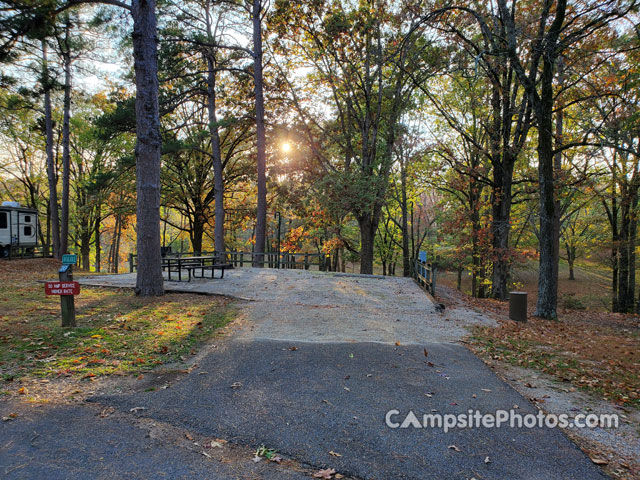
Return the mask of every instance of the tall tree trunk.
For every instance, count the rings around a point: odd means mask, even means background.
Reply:
[[[94,230],[95,254],[95,271],[100,273],[101,269],[101,255],[100,224],[100,220],[101,216],[100,212],[100,208],[98,205],[96,208],[96,214]]]
[[[629,271],[628,294],[629,302],[627,311],[631,313],[634,311],[634,306],[636,282],[636,249],[637,225],[638,189],[634,185],[634,189],[630,217],[629,242]]]
[[[558,285],[559,275],[560,247],[561,221],[562,210],[560,198],[560,191],[562,187],[562,154],[559,150],[554,157],[554,178],[555,202],[553,222],[553,240],[554,254],[553,273],[554,283]],[[563,142],[563,133],[564,105],[562,101],[562,95],[559,94],[556,100],[558,104],[556,116],[555,135],[555,146],[560,147]],[[557,61],[557,83],[561,89],[564,82],[564,63],[562,57],[559,57]]]
[[[612,312],[619,312],[618,303],[618,277],[619,255],[620,254],[618,246],[614,243],[611,252],[612,274]]]
[[[71,52],[69,47],[70,21],[67,15],[65,30],[64,48],[62,50],[64,74],[65,74],[64,87],[63,116],[63,124],[62,145],[63,149],[62,160],[62,191],[60,225],[60,254],[67,253],[69,237],[69,193],[70,171],[70,112],[71,106],[72,72],[71,70],[72,64]]]
[[[484,288],[480,288],[484,279],[481,273],[483,269],[482,267],[483,263],[479,245],[479,233],[480,229],[479,212],[473,209],[472,214],[472,239],[471,237],[472,247],[471,251],[472,255],[472,297],[480,298],[484,298]]]
[[[92,232],[89,224],[85,225],[87,226],[83,226],[80,235],[80,242],[81,264],[83,269],[87,271],[91,271],[90,258],[90,246],[91,236]]]
[[[207,90],[209,130],[211,139],[211,145],[214,175],[214,201],[215,203],[214,248],[216,252],[223,252],[225,249],[225,231],[224,227],[225,219],[223,166],[220,145],[220,140],[217,122],[216,109],[216,77],[215,52],[207,52],[207,59],[208,72],[207,81]],[[206,19],[208,39],[210,43],[214,43],[210,5],[210,1],[208,0],[206,7]]]
[[[549,55],[545,55],[543,71],[541,82],[541,92],[539,104],[537,108],[538,132],[538,165],[540,201],[540,225],[539,234],[540,252],[537,305],[535,315],[547,319],[557,319],[557,279],[555,265],[557,248],[556,244],[558,239],[554,234],[554,222],[556,207],[554,181],[554,162],[552,121],[553,107],[553,90],[552,86],[553,74],[553,62]]]
[[[252,7],[253,41],[254,71],[254,86],[257,144],[257,206],[255,236],[255,251],[259,254],[254,256],[253,267],[263,267],[263,255],[265,246],[267,215],[266,162],[266,136],[264,119],[263,68],[263,55],[261,29],[262,0],[253,0]]]
[[[202,249],[204,230],[205,219],[202,212],[197,211],[194,215],[193,223],[192,228],[190,234],[191,234],[192,248],[195,253],[201,253]]]
[[[118,219],[118,227],[116,233],[114,253],[114,273],[119,273],[120,248],[121,243],[122,227],[123,220],[119,214]]]
[[[569,268],[569,280],[575,280],[574,266],[575,262],[576,254],[576,246],[570,246],[569,244],[565,244],[567,255],[567,260]]]
[[[47,213],[46,218],[46,239],[45,246],[46,244],[46,249],[48,252],[48,248],[51,244],[51,233],[52,235],[51,228],[51,214],[50,201],[47,201],[46,210]]]
[[[208,67],[208,114],[212,153],[214,176],[215,225],[214,226],[214,247],[217,253],[225,251],[224,238],[224,225],[225,219],[224,196],[224,188],[223,167],[220,146],[220,138],[217,124],[216,109],[216,94],[215,90],[216,82],[216,77],[215,66],[212,58],[209,55],[207,59]]]
[[[360,230],[361,243],[360,262],[360,274],[373,274],[374,246],[374,240],[378,222],[374,222],[369,214],[358,218],[358,222]]]
[[[617,201],[617,189],[618,187],[616,178],[617,176],[617,153],[615,150],[613,154],[611,173],[612,171],[610,193],[611,203],[610,211],[607,207],[606,201],[603,201],[603,204],[608,213],[608,218],[610,223],[612,236],[611,251],[610,255],[612,271],[612,312],[618,312],[618,271],[620,251],[619,250],[619,238],[618,213],[619,209]]]
[[[554,235],[554,220],[556,213],[555,191],[554,184],[554,159],[553,118],[554,99],[553,84],[554,74],[558,58],[558,40],[564,21],[567,4],[567,0],[557,0],[555,16],[543,44],[544,51],[542,55],[542,73],[540,79],[540,95],[534,103],[537,120],[538,136],[538,162],[540,201],[540,263],[538,283],[538,294],[535,315],[542,318],[551,319],[557,319],[557,307],[558,285],[556,261],[556,255],[559,250],[559,237]]]
[[[491,98],[492,116],[492,130],[489,141],[493,171],[491,232],[492,236],[492,276],[491,293],[492,297],[503,300],[507,299],[507,288],[510,260],[509,244],[510,228],[510,215],[512,200],[512,182],[515,160],[512,156],[508,147],[510,140],[506,125],[511,126],[513,112],[509,111],[508,116],[502,111],[508,108],[509,97],[508,93],[509,85],[505,76],[506,66],[506,58],[505,63],[499,67],[501,78],[505,84],[501,85],[495,81],[492,82],[492,94]]]
[[[628,312],[630,304],[634,302],[628,298],[629,288],[629,231],[630,227],[629,216],[629,205],[624,204],[621,210],[621,220],[618,250],[618,299],[617,303],[619,312]]]
[[[116,245],[118,241],[118,235],[120,220],[120,215],[116,213],[114,220],[114,227],[110,245],[108,257],[108,271],[111,273],[115,273],[115,259]]]
[[[51,90],[52,86],[48,68],[47,49],[46,41],[42,41],[42,81],[44,93],[44,102],[46,145],[47,169],[49,192],[49,208],[51,241],[53,249],[53,258],[61,259],[60,246],[60,228],[57,192],[57,172],[53,149],[53,125],[51,101]]]
[[[493,267],[492,278],[492,297],[503,300],[507,298],[510,258],[509,246],[510,226],[510,215],[512,203],[512,187],[513,171],[515,162],[504,152],[503,162],[495,162],[493,166],[493,179],[494,183],[493,192],[494,199],[492,207],[492,222],[491,226],[492,234]]]
[[[136,293],[142,296],[163,295],[163,284],[160,235],[160,166],[162,141],[160,131],[157,67],[157,46],[158,42],[156,25],[155,0],[132,0],[132,14],[134,22],[133,45],[136,87],[136,137],[137,209],[137,270]]]
[[[408,213],[407,190],[407,174],[405,161],[401,159],[401,199],[402,221],[401,230],[402,238],[403,272],[404,277],[411,277],[411,264],[410,260],[411,254],[409,246],[409,242]]]

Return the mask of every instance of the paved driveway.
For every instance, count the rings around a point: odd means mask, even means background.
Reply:
[[[148,392],[92,397],[84,408],[113,407],[121,416],[118,425],[93,421],[78,415],[79,439],[104,429],[107,439],[120,439],[122,451],[148,446],[148,441],[137,437],[131,424],[142,421],[167,425],[209,438],[224,438],[234,445],[256,448],[262,444],[298,461],[301,468],[280,470],[243,464],[231,469],[204,460],[196,453],[190,457],[182,450],[167,464],[172,445],[144,457],[149,472],[167,471],[169,476],[203,478],[202,471],[215,478],[308,478],[312,471],[330,467],[350,479],[602,479],[599,469],[558,430],[543,428],[485,428],[444,430],[437,428],[389,428],[384,420],[390,409],[400,412],[392,418],[401,421],[410,410],[421,420],[424,414],[463,414],[477,410],[486,415],[502,408],[524,415],[537,413],[536,408],[501,380],[477,358],[456,341],[465,336],[467,326],[491,321],[465,309],[436,314],[430,299],[409,279],[335,275],[303,271],[238,269],[227,273],[223,280],[166,283],[168,289],[239,297],[244,316],[237,331],[200,357],[190,373],[166,388]],[[132,469],[140,452],[126,456],[132,461],[114,462],[114,451],[100,449],[98,440],[95,447],[84,447],[86,463],[76,462],[70,478],[84,478],[93,471],[100,455],[109,459],[112,474],[133,472],[141,478],[158,478]],[[34,453],[25,432],[8,450],[0,451],[0,462],[13,466]],[[127,287],[135,283],[134,275],[83,278],[81,283]],[[26,461],[16,478],[36,478],[37,465]],[[33,429],[51,430],[50,420],[45,414],[34,421]],[[36,447],[51,459],[55,442]],[[74,416],[54,408],[53,419]],[[74,442],[65,439],[71,456]],[[0,432],[0,442],[6,442],[6,433]]]

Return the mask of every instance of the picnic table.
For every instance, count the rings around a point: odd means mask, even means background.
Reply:
[[[204,278],[204,270],[211,270],[211,278],[214,278],[214,271],[217,269],[222,271],[221,279],[223,278],[225,269],[229,268],[233,268],[231,264],[225,263],[221,263],[222,256],[218,255],[205,255],[207,256],[177,257],[167,256],[163,258],[162,263],[163,272],[165,269],[168,275],[167,279],[170,281],[172,280],[171,276],[172,272],[178,274],[178,281],[182,281],[182,271],[186,270],[188,274],[188,280],[191,281],[191,278],[197,278],[195,273],[198,269],[202,272],[200,278]]]

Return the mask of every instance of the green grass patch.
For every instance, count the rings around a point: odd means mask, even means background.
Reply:
[[[115,374],[133,374],[147,371],[161,364],[183,360],[199,345],[218,334],[218,330],[234,318],[236,311],[226,300],[205,296],[176,294],[153,298],[139,298],[129,291],[82,287],[81,295],[76,298],[78,328],[70,329],[60,327],[59,297],[45,297],[42,284],[26,283],[17,288],[0,287],[0,375],[6,380],[28,376],[71,376],[83,378]]]

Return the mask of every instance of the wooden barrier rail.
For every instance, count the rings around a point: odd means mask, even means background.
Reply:
[[[186,259],[191,257],[214,256],[220,257],[219,263],[229,263],[233,265],[242,267],[246,265],[251,266],[253,264],[255,257],[262,257],[260,262],[263,267],[271,268],[294,269],[301,269],[308,270],[312,267],[317,267],[321,271],[327,270],[328,264],[328,259],[324,254],[312,253],[307,253],[269,252],[265,253],[229,251],[219,253],[214,251],[206,252],[196,252],[166,253],[164,257],[169,259],[180,258]],[[137,267],[137,254],[129,254],[129,268],[130,272],[134,272]]]
[[[433,296],[435,296],[436,282],[436,273],[437,269],[435,264],[424,263],[417,259],[413,259],[411,263],[412,265],[412,275],[419,285],[429,292]]]

